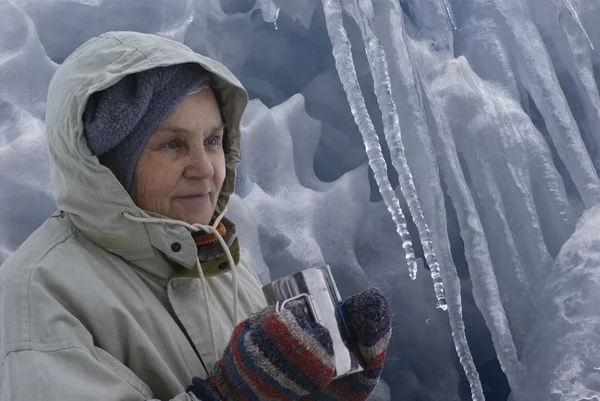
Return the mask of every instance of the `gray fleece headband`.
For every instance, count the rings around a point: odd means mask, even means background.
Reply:
[[[88,100],[83,117],[83,121],[88,145],[93,154],[98,157],[101,164],[109,168],[127,191],[130,191],[137,162],[144,147],[151,135],[158,126],[188,95],[202,86],[211,84],[211,74],[198,65],[189,63],[164,67],[159,67],[127,76],[114,85],[100,92],[94,93]]]

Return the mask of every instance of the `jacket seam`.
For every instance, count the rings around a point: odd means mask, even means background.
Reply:
[[[27,321],[26,325],[27,329],[26,338],[27,341],[15,341],[6,343],[5,345],[1,347],[2,356],[3,360],[9,352],[5,352],[5,348],[9,348],[11,345],[30,341],[32,329],[31,326],[31,313],[30,289],[32,282],[33,272],[50,252],[59,245],[66,241],[76,233],[71,226],[67,226],[62,234],[63,238],[59,235],[59,240],[51,246],[32,264],[31,268],[22,273],[12,277],[0,287],[0,290],[9,287],[23,285],[19,283],[15,283],[20,277],[29,276],[25,289],[26,295],[25,295],[27,306],[22,310],[26,310],[26,317]],[[18,311],[22,309],[18,307],[17,316],[17,321],[21,321],[23,318],[23,314]]]
[[[74,345],[68,340],[59,341],[50,343],[40,343],[29,341],[15,341],[10,343],[5,347],[2,358],[2,363],[0,363],[0,368],[4,365],[4,361],[8,355],[19,352],[26,351],[52,352],[59,351],[70,348],[78,348]]]
[[[60,239],[47,249],[32,266],[31,271],[35,270],[46,256],[55,248],[59,245],[65,242],[78,231],[72,227],[68,222],[67,226],[62,234],[65,237],[60,240],[61,236],[57,237]]]
[[[145,58],[147,60],[155,64],[154,60],[151,58],[142,50],[129,44],[124,42],[117,37],[113,36],[108,36],[107,34],[106,38],[115,40],[118,42],[122,45],[130,49],[141,53]]]
[[[49,253],[55,248],[59,245],[65,242],[71,237],[75,234],[76,234],[78,230],[77,230],[72,227],[68,227],[67,231],[72,231],[69,233],[65,233],[65,237],[59,240],[46,251],[33,266],[31,270],[33,271],[36,267],[37,268],[42,261],[47,255]]]
[[[79,350],[84,352],[89,355],[100,364],[108,369],[137,392],[144,397],[147,396],[143,392],[127,380],[124,377],[123,373],[111,367],[109,364],[103,363],[96,358],[94,356],[89,350],[84,347],[73,345],[70,345],[50,350],[41,350],[36,348],[32,346],[26,348],[10,351],[5,354],[0,365],[0,370],[2,370],[4,366],[6,358],[11,354],[15,353],[31,351],[35,351],[47,354],[57,352],[73,349]]]
[[[67,234],[63,239],[58,241],[44,253],[42,257],[35,263],[31,270],[29,279],[27,285],[27,313],[28,325],[27,340],[31,342],[31,336],[32,330],[31,323],[32,325],[31,319],[32,313],[31,306],[30,293],[30,289],[32,284],[33,272],[40,264],[49,253],[59,245],[64,243],[77,232],[69,224],[65,234]],[[11,343],[6,344],[10,345]]]
[[[19,353],[19,352],[34,351],[45,353],[57,352],[70,349],[75,348],[81,349],[86,351],[85,348],[77,346],[71,344],[67,345],[61,345],[65,343],[71,343],[67,340],[65,341],[60,341],[60,342],[45,344],[51,347],[51,349],[44,350],[37,347],[30,341],[19,341],[10,343],[10,345],[13,345],[15,349],[12,349],[3,353],[2,360],[0,364],[0,370],[4,367],[6,359],[9,355]],[[56,348],[52,348],[52,345],[60,345]],[[22,343],[24,345],[21,347],[17,346]]]

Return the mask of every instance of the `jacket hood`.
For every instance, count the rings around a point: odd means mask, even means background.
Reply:
[[[122,216],[126,212],[134,216],[147,217],[150,215],[137,207],[127,192],[109,169],[100,164],[87,145],[82,117],[87,101],[92,94],[106,89],[128,75],[155,68],[184,63],[197,63],[212,74],[215,82],[215,90],[220,93],[225,121],[228,128],[228,151],[226,155],[226,176],[217,204],[217,211],[223,211],[234,189],[235,170],[240,161],[240,121],[248,100],[247,93],[234,75],[222,64],[196,53],[181,43],[154,35],[131,32],[109,32],[89,40],[73,52],[64,62],[54,75],[49,88],[46,115],[46,122],[51,163],[51,174],[58,208],[67,213],[73,222],[87,237],[101,246],[130,260],[146,258],[153,254],[152,246],[172,255],[171,244],[175,241],[190,241],[186,252],[169,256],[185,265],[192,266],[196,257],[191,237],[184,227],[169,225],[150,225],[134,222]]]

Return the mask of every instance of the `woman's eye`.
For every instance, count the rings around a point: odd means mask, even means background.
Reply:
[[[165,145],[166,148],[171,149],[176,149],[180,146],[178,141],[174,140],[173,140],[169,142]]]
[[[211,146],[215,146],[219,145],[220,139],[218,136],[215,136],[208,138],[206,142],[208,143],[207,144]]]

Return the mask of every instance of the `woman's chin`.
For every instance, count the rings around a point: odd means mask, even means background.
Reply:
[[[184,213],[180,215],[179,220],[183,221],[189,224],[196,224],[209,225],[213,214],[204,210],[203,212],[189,213]]]
[[[177,219],[185,222],[189,224],[199,224],[206,225],[210,224],[211,219],[213,215],[214,209],[211,202],[206,202],[207,199],[202,199],[190,198],[184,199],[178,198],[176,203],[174,203],[175,208],[173,208],[177,217]]]
[[[189,224],[194,224],[209,225],[210,223],[210,217],[198,216],[186,216],[183,218],[178,219]]]

